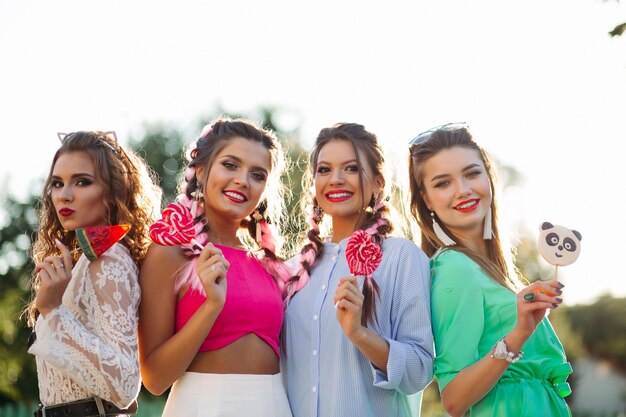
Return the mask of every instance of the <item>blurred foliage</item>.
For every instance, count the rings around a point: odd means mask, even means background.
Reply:
[[[144,135],[140,138],[129,138],[128,146],[137,152],[151,166],[158,176],[158,183],[163,190],[164,201],[170,203],[176,195],[178,175],[183,165],[185,160],[183,150],[184,143],[183,139],[184,135],[181,131],[175,128],[167,127],[160,123],[144,124]]]
[[[615,26],[610,32],[609,30],[609,34],[613,37],[617,36],[621,36],[626,30],[626,22]]]
[[[572,326],[581,336],[583,344],[590,355],[610,361],[622,372],[626,372],[626,298],[617,298],[605,293],[593,303],[588,305],[584,304],[567,307],[563,312]]]
[[[35,401],[37,396],[36,368],[33,357],[27,354],[27,342],[30,332],[21,316],[23,310],[30,299],[29,283],[29,275],[34,266],[28,254],[35,235],[37,220],[36,215],[37,195],[31,194],[23,201],[18,201],[12,196],[1,195],[0,207],[5,217],[3,224],[0,224],[0,370],[0,404],[15,401]]]

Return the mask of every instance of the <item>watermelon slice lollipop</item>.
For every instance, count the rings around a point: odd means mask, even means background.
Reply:
[[[91,261],[95,260],[125,236],[132,227],[128,224],[122,224],[118,225],[94,226],[93,227],[77,228],[76,234],[80,246],[87,258]]]
[[[193,220],[193,216],[188,208],[178,203],[171,203],[162,211],[162,218],[150,226],[149,230],[152,240],[156,243],[163,246],[171,246],[192,243],[204,249],[204,246],[195,239],[195,233]]]

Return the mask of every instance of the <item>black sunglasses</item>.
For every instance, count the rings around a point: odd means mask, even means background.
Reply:
[[[429,140],[434,132],[441,130],[448,131],[454,131],[462,129],[469,129],[469,125],[465,122],[453,122],[434,127],[428,130],[421,133],[409,142],[409,147],[411,148],[416,145],[423,143]]]

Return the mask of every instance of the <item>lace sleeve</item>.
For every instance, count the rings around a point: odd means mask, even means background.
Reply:
[[[40,317],[36,325],[37,339],[29,351],[42,361],[50,364],[62,371],[86,391],[109,401],[122,408],[126,407],[137,397],[140,387],[140,377],[138,357],[137,329],[138,319],[137,311],[140,299],[140,290],[138,282],[138,270],[123,245],[117,244],[91,264],[83,257],[74,267],[72,280],[64,295],[63,304],[48,314],[46,318]]]

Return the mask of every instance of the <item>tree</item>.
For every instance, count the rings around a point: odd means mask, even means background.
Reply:
[[[608,360],[618,367],[622,372],[626,372],[626,298],[617,298],[605,293],[592,304],[588,305],[576,305],[566,308],[564,312],[580,334],[585,348],[592,356]]]
[[[611,37],[620,36],[626,31],[626,22],[625,22],[615,26],[612,30],[608,32],[611,36]],[[619,0],[615,0],[618,2],[619,2]]]
[[[129,140],[129,147],[134,150],[145,159],[149,166],[154,170],[158,177],[159,184],[163,190],[163,196],[165,202],[172,202],[176,194],[177,188],[178,174],[184,162],[183,145],[184,147],[184,134],[178,129],[171,127],[167,127],[160,123],[144,124],[144,133],[142,137],[138,139],[131,137]]]
[[[34,266],[28,253],[35,235],[37,220],[35,208],[38,200],[38,194],[32,191],[24,201],[18,201],[15,197],[3,195],[1,207],[6,217],[4,224],[0,224],[0,273],[3,277],[0,281],[0,405],[7,402],[34,401],[37,397],[37,388],[35,362],[33,357],[27,353],[27,342],[30,332],[21,316],[23,310],[30,297],[30,293],[28,285],[30,273]]]

